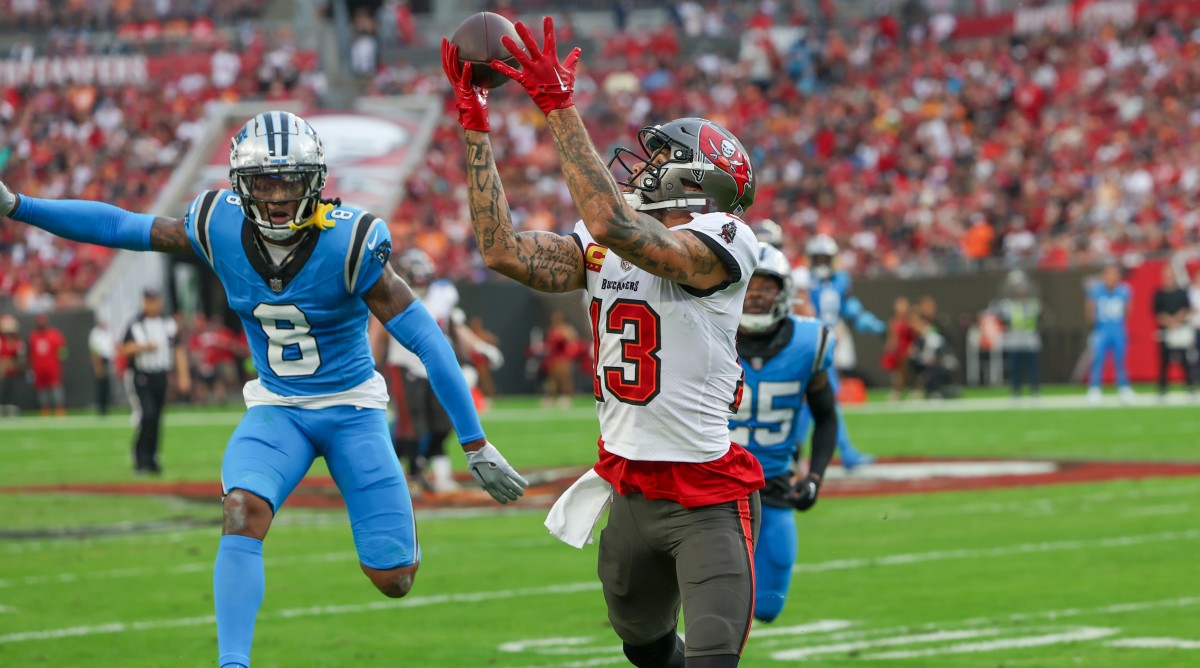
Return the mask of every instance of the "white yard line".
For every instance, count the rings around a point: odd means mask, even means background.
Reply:
[[[843,559],[796,565],[792,571],[799,573],[809,573],[916,564],[937,561],[970,559],[1098,548],[1128,547],[1154,543],[1200,539],[1200,528],[1186,531],[1122,536],[1097,539],[1056,541],[1039,543],[1029,543],[977,549],[943,550],[915,553],[904,553],[857,559]],[[98,571],[71,572],[0,579],[0,588],[86,582],[155,576],[183,575],[207,571],[213,565],[211,560],[177,564],[167,567],[136,567]],[[266,557],[265,564],[270,569],[282,567],[343,561],[353,563],[357,556],[351,550],[286,557]],[[552,543],[549,537],[507,542],[504,546],[515,548],[544,546]],[[426,551],[438,552],[438,546],[434,546]]]
[[[1035,401],[1027,400],[1015,401],[1006,397],[897,402],[875,401],[862,404],[847,404],[842,407],[849,413],[878,414],[905,413],[912,414],[965,412],[991,412],[1043,410],[1093,410],[1120,406],[1124,408],[1196,408],[1197,404],[1186,400],[1182,395],[1173,396],[1167,403],[1158,403],[1156,395],[1139,396],[1132,406],[1121,406],[1114,396],[1107,397],[1098,407],[1088,403],[1084,392],[1078,394],[1046,396]],[[127,414],[104,417],[82,415],[50,419],[33,416],[0,419],[0,431],[101,430],[132,430]],[[566,409],[530,408],[494,408],[480,416],[483,422],[570,421],[594,418],[596,414],[594,407],[582,404]],[[168,426],[235,426],[244,414],[243,410],[208,412],[168,412],[163,419]]]
[[[126,415],[116,415],[105,418],[87,415],[78,415],[50,419],[33,416],[0,419],[0,431],[120,430],[130,431],[134,429]],[[565,409],[517,408],[494,408],[480,416],[483,423],[573,421],[597,417],[593,406],[579,406]],[[235,426],[241,419],[246,411],[192,412],[173,412],[168,410],[163,419],[166,426]]]
[[[942,647],[938,647],[916,650],[901,650],[861,655],[861,660],[886,659],[905,659],[920,658],[951,654],[979,653],[1007,649],[1021,649],[1092,640],[1106,637],[1119,633],[1118,629],[1085,626],[1057,633],[1000,638],[986,641],[963,643]],[[772,654],[772,658],[785,659],[791,658],[788,651]],[[868,646],[879,647],[882,640]]]
[[[1147,649],[1177,649],[1200,650],[1200,641],[1174,638],[1156,637],[1126,638],[1109,641],[1105,644],[1110,646],[1117,647]]]
[[[938,561],[981,558],[1098,548],[1128,547],[1146,544],[1200,539],[1200,528],[1184,531],[1177,531],[1096,539],[1054,541],[1038,543],[1028,543],[981,549],[940,550],[927,552],[899,554],[876,557],[827,561],[810,564],[797,564],[792,571],[798,573],[806,573],[856,569],[870,567],[904,565]]]
[[[405,608],[450,604],[467,604],[527,597],[565,595],[597,590],[601,587],[598,582],[584,582],[571,584],[473,593],[440,595],[406,598],[397,600],[389,599],[362,604],[331,605],[284,609],[279,611],[259,613],[259,620],[277,618],[289,619],[306,617],[339,615]],[[0,645],[38,640],[52,640],[66,638],[207,625],[216,623],[213,614],[191,617],[111,623],[19,632],[0,635]]]

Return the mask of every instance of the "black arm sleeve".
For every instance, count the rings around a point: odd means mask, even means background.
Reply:
[[[836,397],[830,384],[825,382],[819,389],[809,389],[805,395],[812,414],[814,423],[811,446],[810,471],[823,477],[826,469],[832,458],[835,451],[838,428],[838,417],[836,409]]]

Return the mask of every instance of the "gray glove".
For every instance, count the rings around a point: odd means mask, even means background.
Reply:
[[[8,216],[16,208],[16,195],[0,180],[0,216]]]
[[[466,453],[469,470],[480,486],[492,496],[498,503],[505,504],[522,496],[529,483],[517,473],[494,446],[489,442],[480,450]]]

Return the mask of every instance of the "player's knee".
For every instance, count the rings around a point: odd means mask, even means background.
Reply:
[[[759,597],[756,601],[754,611],[754,618],[763,622],[771,622],[775,620],[782,611],[786,599],[784,597],[773,595]]]
[[[410,566],[385,570],[377,570],[362,565],[362,568],[372,582],[381,593],[390,598],[402,598],[410,592],[413,586],[418,564],[414,564]]]
[[[703,651],[709,651],[741,647],[743,637],[749,624],[749,619],[737,623],[738,629],[732,621],[715,614],[705,614],[694,620],[688,620],[687,633],[689,638],[688,649]]]
[[[223,503],[223,533],[229,534],[243,535],[260,539],[264,539],[271,522],[272,512],[270,504],[262,498],[250,492],[239,489],[234,489],[225,496]]]
[[[671,632],[645,645],[632,645],[628,643],[623,643],[623,650],[630,663],[638,668],[684,668],[684,653],[682,641],[673,629]]]

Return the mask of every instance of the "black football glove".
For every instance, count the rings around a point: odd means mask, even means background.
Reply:
[[[806,511],[813,507],[817,501],[820,484],[820,478],[811,472],[808,476],[791,486],[790,496],[794,508],[798,511]]]

